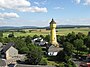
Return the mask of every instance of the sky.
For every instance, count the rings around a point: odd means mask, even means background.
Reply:
[[[49,26],[49,24],[52,18],[54,19],[58,26],[59,25],[90,25],[90,0],[0,0],[0,26],[36,26],[40,27]]]

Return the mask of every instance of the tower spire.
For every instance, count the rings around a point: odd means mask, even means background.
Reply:
[[[52,17],[52,19],[50,23],[51,24],[56,24],[56,23]]]

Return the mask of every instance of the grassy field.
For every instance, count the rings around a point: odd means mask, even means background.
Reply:
[[[90,30],[89,28],[68,28],[66,29],[57,29],[58,32],[56,33],[59,35],[67,35],[68,33],[75,32],[77,34],[79,32],[83,33],[83,34],[87,35]]]
[[[60,36],[64,35],[68,35],[66,34],[73,32],[77,33],[80,32],[86,35],[87,35],[90,30],[89,28],[63,28],[61,29],[61,28],[56,30],[58,31],[57,34],[58,35],[62,35]],[[29,32],[26,28],[25,32],[26,30],[26,33],[18,32],[14,32],[14,35],[17,36],[28,36],[28,35],[32,36],[36,34],[37,35],[45,35],[43,36],[50,34],[50,30],[43,31],[39,31]],[[4,35],[4,37],[7,37],[9,33],[10,34],[12,32],[5,32]]]

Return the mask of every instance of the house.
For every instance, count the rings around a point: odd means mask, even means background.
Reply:
[[[14,46],[14,43],[8,43],[8,44],[4,46],[2,50],[2,54],[4,54],[4,56],[7,60],[18,56],[18,50],[12,46]]]
[[[56,47],[53,45],[51,45],[48,49],[48,56],[56,56],[57,55],[59,51],[63,50],[63,48]]]
[[[24,60],[25,56],[26,58],[25,54],[18,54],[18,51],[15,47],[14,49],[15,44],[13,43],[9,43],[5,45],[1,51],[2,54],[2,58],[5,58],[7,64],[13,63],[14,64],[18,63],[15,61],[20,60],[22,60],[20,61]]]
[[[18,50],[12,46],[10,48],[6,50],[5,55],[6,53],[6,59],[8,59],[13,58],[18,56]]]
[[[7,67],[6,63],[4,59],[0,59],[0,67]]]
[[[47,43],[49,43],[45,41],[40,37],[38,38],[36,38],[32,40],[32,43],[37,44],[35,45],[43,46]]]

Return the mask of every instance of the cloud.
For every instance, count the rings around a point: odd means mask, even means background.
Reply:
[[[28,8],[24,7],[26,8],[17,8],[18,11],[27,12],[47,12],[47,9],[45,8],[33,7],[26,7]]]
[[[72,0],[77,3],[75,4],[78,4],[82,3],[84,5],[90,5],[90,0]]]
[[[40,3],[44,5],[45,5],[47,1],[48,0],[45,0]]]
[[[40,5],[39,2],[35,2],[33,3],[39,6]]]
[[[14,13],[0,13],[0,19],[2,20],[3,19],[14,18],[18,18],[20,16],[18,14]]]
[[[43,7],[45,8],[40,7],[42,8],[35,6],[37,7],[32,7],[30,2],[27,0],[0,0],[0,9],[11,9],[20,11],[24,12],[28,12],[26,11],[31,12],[47,12],[47,8]]]
[[[10,9],[22,7],[26,7],[31,5],[30,2],[29,2],[26,0],[0,0],[0,8],[9,8]]]
[[[90,5],[90,0],[83,0],[85,1],[84,5]]]
[[[60,9],[65,9],[62,7],[54,7],[54,9],[57,9],[55,10]]]
[[[75,0],[73,1],[77,4],[80,4],[81,0]]]

